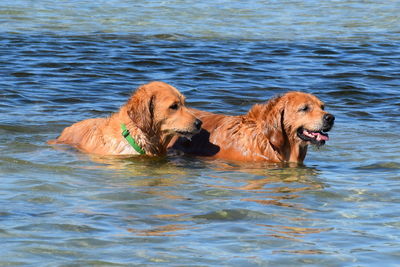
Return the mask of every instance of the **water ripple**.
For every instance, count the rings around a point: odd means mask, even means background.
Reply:
[[[206,8],[204,3],[187,3],[172,1],[166,6],[156,2],[125,4],[120,1],[79,1],[75,3],[42,1],[24,6],[22,1],[0,3],[0,21],[7,21],[6,28],[0,31],[0,113],[0,174],[2,181],[0,200],[0,234],[2,241],[0,265],[95,265],[194,265],[220,266],[222,262],[232,266],[275,265],[341,265],[353,262],[357,265],[391,265],[397,263],[399,184],[399,93],[400,45],[398,35],[398,11],[394,3],[357,3],[353,1],[269,3],[268,9],[260,0],[248,5],[230,1],[213,3],[214,8]],[[186,95],[188,105],[210,111],[237,114],[245,113],[253,105],[290,90],[297,90],[316,94],[337,118],[327,146],[318,150],[310,147],[305,166],[296,168],[282,165],[254,165],[172,156],[162,159],[116,159],[82,154],[66,146],[55,149],[45,142],[56,137],[64,127],[84,118],[107,116],[121,106],[136,87],[152,80],[163,80],[179,88]],[[235,27],[235,17],[241,20],[240,27]],[[144,17],[152,20],[139,25]]]

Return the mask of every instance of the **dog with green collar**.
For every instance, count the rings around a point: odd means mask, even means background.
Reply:
[[[125,105],[120,108],[119,111],[106,118],[93,118],[84,120],[73,124],[63,130],[60,136],[56,139],[48,142],[50,144],[64,144],[72,146],[83,152],[100,155],[139,155],[162,156],[166,154],[168,145],[174,136],[184,136],[189,137],[199,132],[202,124],[185,105],[185,98],[175,87],[163,82],[152,82],[139,87],[131,96]]]

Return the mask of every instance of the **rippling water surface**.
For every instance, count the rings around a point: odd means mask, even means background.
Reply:
[[[323,265],[332,266],[395,266],[400,260],[400,195],[400,99],[399,94],[400,74],[399,1],[251,1],[203,1],[197,4],[186,1],[40,1],[17,0],[0,4],[0,235],[2,242],[0,265],[63,266],[132,266],[136,265],[253,266]],[[243,164],[186,157],[120,159],[88,156],[66,147],[56,149],[45,142],[56,137],[64,127],[84,118],[107,116],[118,109],[136,87],[152,80],[162,80],[179,88],[186,96],[190,106],[211,111],[238,114],[246,112],[252,105],[289,90],[298,90],[315,94],[325,102],[328,110],[337,116],[336,123],[326,147],[309,150],[304,166],[295,168],[263,164]]]

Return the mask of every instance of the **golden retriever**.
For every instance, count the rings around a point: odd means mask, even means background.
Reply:
[[[245,115],[231,116],[190,109],[203,123],[202,131],[194,136],[190,140],[182,138],[172,140],[171,145],[172,149],[182,151],[188,154],[239,161],[270,162],[274,163],[283,162],[303,163],[310,143],[321,147],[329,138],[327,132],[331,129],[334,123],[335,117],[324,110],[324,104],[315,95],[299,92],[289,92],[283,95],[275,97],[263,104],[256,104]]]
[[[138,88],[133,94],[125,105],[120,108],[118,112],[107,118],[96,118],[84,120],[76,123],[64,129],[60,136],[56,139],[48,142],[50,144],[67,144],[75,147],[84,152],[102,155],[126,155],[145,154],[155,156],[161,156],[166,154],[168,144],[174,135],[191,135],[199,132],[201,127],[201,121],[197,119],[193,113],[184,106],[185,98],[177,89],[170,85],[162,82],[152,82]],[[140,149],[135,149],[128,141],[128,133],[133,139]],[[124,131],[123,125],[130,132]]]

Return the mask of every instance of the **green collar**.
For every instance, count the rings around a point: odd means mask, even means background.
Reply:
[[[125,124],[122,123],[121,126],[122,131],[122,135],[127,141],[135,150],[136,151],[141,155],[145,154],[145,151],[138,145],[130,134],[129,130],[127,129]]]

